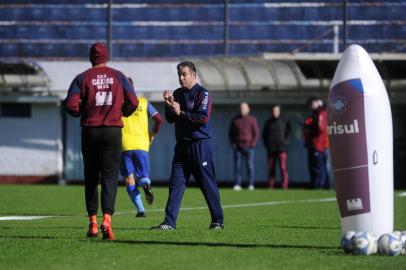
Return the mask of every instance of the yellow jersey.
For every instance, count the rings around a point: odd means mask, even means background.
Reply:
[[[154,116],[157,112],[153,106],[148,102],[146,98],[141,97],[136,111],[128,117],[121,117],[124,125],[122,129],[122,151],[137,150],[142,150],[148,152],[150,144],[149,133],[148,121],[150,117]]]

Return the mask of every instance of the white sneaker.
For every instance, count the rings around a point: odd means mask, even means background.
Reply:
[[[236,191],[241,191],[242,189],[240,185],[234,185],[233,190]]]
[[[255,185],[249,185],[248,189],[249,191],[253,191],[255,189],[254,186]]]

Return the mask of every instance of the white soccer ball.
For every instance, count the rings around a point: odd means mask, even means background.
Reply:
[[[397,236],[397,233],[386,233],[381,236],[378,241],[378,250],[381,255],[397,256],[398,255],[402,252],[403,246],[401,240],[399,236]]]
[[[377,238],[373,235],[369,233],[365,232],[358,232],[351,238],[352,244],[352,253],[358,255],[369,255],[373,254],[377,252]]]
[[[343,236],[341,240],[341,247],[345,253],[352,253],[352,237],[357,233],[354,231],[347,231]]]
[[[393,233],[400,238],[402,244],[402,248],[401,255],[405,255],[406,253],[406,231],[397,231],[393,232]]]

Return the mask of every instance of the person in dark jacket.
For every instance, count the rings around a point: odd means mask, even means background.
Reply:
[[[153,230],[172,230],[176,229],[176,224],[180,208],[186,185],[189,181],[191,176],[193,176],[205,199],[211,216],[210,230],[223,230],[224,226],[223,222],[224,218],[220,198],[220,194],[217,183],[211,144],[211,134],[210,121],[212,110],[212,99],[208,90],[196,82],[196,68],[193,62],[189,61],[184,61],[177,64],[178,78],[181,87],[172,92],[168,90],[164,91],[163,95],[165,106],[165,117],[168,123],[173,123],[175,126],[175,132],[176,142],[172,164],[172,169],[169,181],[169,193],[167,203],[165,209],[165,219],[160,225],[152,227]]]
[[[137,109],[138,100],[133,88],[126,76],[121,72],[106,66],[109,57],[107,46],[102,43],[96,43],[91,46],[89,59],[93,66],[75,77],[70,86],[64,104],[69,114],[76,117],[81,117],[81,138],[84,167],[86,206],[90,222],[87,237],[97,237],[98,233],[97,216],[99,202],[98,185],[101,184],[101,204],[103,215],[103,221],[100,227],[103,234],[103,239],[114,240],[111,218],[114,212],[115,201],[117,192],[119,170],[121,161],[122,139],[121,128],[123,127],[122,116],[129,116]]]
[[[288,181],[287,158],[287,153],[288,139],[290,135],[291,130],[290,123],[284,120],[280,116],[281,112],[279,104],[272,107],[272,116],[265,123],[263,131],[263,141],[265,146],[267,150],[268,164],[269,168],[269,181],[268,179],[269,188],[273,189],[275,186],[275,182],[276,164],[279,160],[280,170],[282,175],[281,186],[284,190],[288,188]]]
[[[249,185],[249,190],[254,190],[254,149],[260,136],[258,124],[256,118],[250,115],[250,110],[249,106],[246,102],[240,103],[240,114],[233,118],[229,130],[229,140],[234,150],[235,183],[234,190],[238,191],[241,190],[242,178],[242,162],[244,158],[246,162]]]
[[[312,113],[306,118],[304,125],[304,135],[305,143],[308,153],[308,166],[311,179],[311,183],[314,188],[320,189],[326,187],[326,181],[328,181],[327,170],[327,150],[329,146],[327,131],[327,114],[326,109],[322,106],[317,98],[312,97],[306,102]]]

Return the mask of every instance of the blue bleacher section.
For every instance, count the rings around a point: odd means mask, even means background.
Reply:
[[[113,8],[113,56],[118,59],[141,57],[212,56],[224,54],[224,1],[158,0],[141,1],[115,0]],[[22,57],[55,58],[85,58],[90,44],[96,41],[108,41],[108,23],[107,0],[82,1],[76,0],[36,0],[26,1],[18,0],[8,1],[0,0],[0,57],[7,58]],[[333,26],[338,24],[341,36],[342,30],[342,16],[341,1],[320,1],[316,0],[300,1],[269,1],[261,0],[253,1],[229,0],[229,51],[231,55],[253,55],[268,52],[290,52],[299,50],[303,52],[332,52],[334,39]],[[355,1],[349,1],[348,16],[349,43],[359,43],[371,52],[406,52],[406,23],[404,19],[405,1]]]

